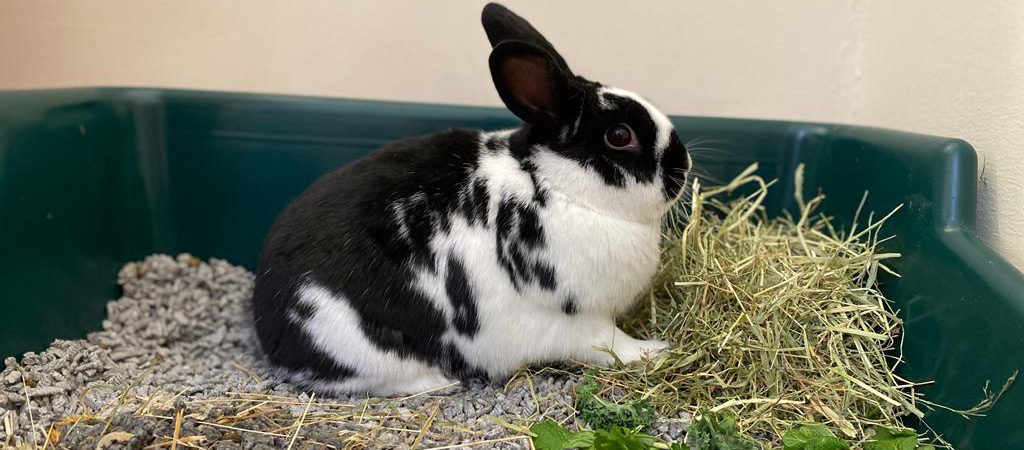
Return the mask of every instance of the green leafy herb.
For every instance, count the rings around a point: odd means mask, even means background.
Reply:
[[[685,444],[677,443],[670,446],[663,443],[657,443],[654,437],[634,429],[625,428],[618,426],[614,426],[609,429],[592,431],[588,430],[573,432],[566,430],[554,421],[547,419],[533,425],[530,429],[534,448],[538,450],[564,450],[568,449],[595,450],[661,450],[665,449],[674,450],[690,450]]]
[[[934,450],[934,447],[930,445],[918,445],[918,435],[916,431],[909,429],[894,429],[882,427],[876,427],[873,439],[863,444],[863,450]]]
[[[595,432],[593,447],[594,450],[645,450],[654,449],[653,445],[655,441],[654,437],[633,430],[615,426],[608,430],[599,430]]]
[[[562,448],[566,449],[570,448],[589,449],[594,447],[595,438],[596,433],[593,431],[585,430],[576,433],[574,436],[564,443]]]
[[[534,435],[532,439],[535,450],[562,450],[565,443],[573,437],[573,433],[563,428],[557,423],[550,419],[546,419],[533,425],[529,431]]]
[[[735,417],[725,413],[716,413],[705,410],[701,412],[701,419],[692,425],[688,433],[688,437],[692,444],[694,450],[753,450],[757,448],[755,443],[741,435],[736,425]]]
[[[784,450],[849,450],[850,448],[848,444],[834,435],[825,425],[819,424],[812,424],[810,425],[805,425],[787,432],[783,437]]]
[[[589,373],[584,375],[583,381],[576,387],[576,407],[584,421],[592,428],[596,430],[607,430],[616,426],[631,429],[649,430],[655,416],[655,412],[648,399],[622,404],[612,402],[601,399],[598,395],[600,388],[593,375]]]

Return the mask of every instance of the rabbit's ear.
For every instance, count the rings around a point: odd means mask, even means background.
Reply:
[[[517,41],[531,44],[544,50],[562,71],[571,75],[571,71],[566,63],[550,42],[524,19],[500,4],[490,3],[484,7],[482,14],[482,23],[492,47],[496,48],[499,44],[509,41]]]
[[[569,76],[559,66],[555,58],[544,50],[534,45],[518,41],[505,41],[496,46],[492,51],[489,60],[490,69],[495,86],[501,98],[510,111],[524,121],[536,126],[557,126],[565,121],[567,112],[578,110],[578,105],[574,108],[571,103],[574,96],[570,95]]]

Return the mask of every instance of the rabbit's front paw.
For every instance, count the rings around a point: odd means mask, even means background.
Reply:
[[[645,357],[651,358],[661,351],[669,347],[669,343],[664,341],[656,340],[638,340],[634,339],[630,342],[616,347],[614,351],[616,355],[624,364],[628,364],[639,361]]]

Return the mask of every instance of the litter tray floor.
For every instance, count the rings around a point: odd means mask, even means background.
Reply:
[[[389,399],[308,396],[295,386],[275,381],[273,372],[260,355],[250,320],[249,308],[253,274],[218,258],[205,262],[183,253],[176,258],[155,254],[140,262],[126,264],[117,276],[124,296],[107,304],[108,316],[100,330],[81,340],[58,340],[42,353],[26,353],[20,361],[8,357],[0,377],[0,443],[36,445],[57,448],[160,448],[176,440],[180,448],[232,449],[349,448],[529,448],[521,427],[546,416],[569,426],[575,425],[572,377],[549,374],[522,375],[508,383],[473,381],[446,396],[432,393]],[[683,436],[685,419],[661,419],[652,432],[673,441]]]

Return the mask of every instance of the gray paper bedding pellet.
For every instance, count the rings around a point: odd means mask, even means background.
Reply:
[[[249,306],[253,275],[244,269],[213,258],[208,264],[185,254],[175,258],[156,254],[139,263],[126,264],[117,276],[124,296],[109,303],[101,331],[90,334],[85,340],[56,340],[44,353],[27,353],[18,361],[7,357],[0,378],[0,444],[18,442],[43,445],[51,426],[60,432],[54,437],[64,449],[95,448],[103,435],[111,436],[105,448],[141,448],[165,441],[172,435],[176,408],[183,408],[184,418],[179,436],[207,436],[195,445],[210,449],[278,449],[287,447],[293,428],[271,436],[211,426],[220,416],[236,414],[254,404],[209,402],[239,393],[267,393],[293,399],[274,420],[289,427],[302,413],[309,396],[292,386],[274,381],[274,372],[262,360],[251,328]],[[473,382],[449,395],[425,395],[402,401],[390,400],[369,406],[369,410],[403,412],[438,410],[435,424],[418,445],[418,449],[516,436],[488,417],[495,416],[510,422],[516,418],[545,416],[572,425],[573,381],[553,376],[533,377],[533,389],[541,404],[539,410],[526,383],[517,383],[506,392],[500,383]],[[306,439],[344,448],[351,431],[385,427],[404,428],[402,423],[369,419],[304,425],[294,448],[322,448]],[[371,440],[364,442],[369,448],[408,448],[418,432],[377,429]],[[684,431],[680,420],[657,423],[655,432],[676,440]],[[263,418],[256,417],[230,426],[267,431],[275,428]],[[530,448],[524,440],[477,445],[470,448]],[[325,402],[364,404],[365,398],[317,398]],[[311,422],[331,408],[313,405],[306,416]],[[469,432],[437,427],[445,423],[462,424]],[[94,416],[75,423],[76,414]],[[144,407],[149,418],[134,414]]]

